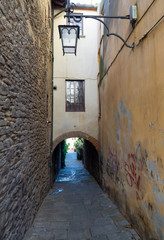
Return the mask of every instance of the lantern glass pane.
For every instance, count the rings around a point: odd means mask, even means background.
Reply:
[[[75,48],[70,48],[64,47],[64,52],[67,53],[75,53]]]
[[[63,37],[62,35],[63,40],[63,44],[64,48],[66,45],[67,47],[71,46],[75,47],[76,43],[76,39],[77,37],[76,33],[76,29],[63,29],[62,33]]]
[[[65,25],[61,25],[57,26],[59,27],[59,34],[62,41],[63,54],[68,53],[77,55],[76,54],[77,40],[79,37],[79,26]]]

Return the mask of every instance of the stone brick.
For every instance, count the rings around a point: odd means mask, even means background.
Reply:
[[[5,63],[5,61],[2,55],[0,57],[0,64],[4,65]]]
[[[0,200],[1,204],[0,209],[0,214],[2,217],[0,223],[0,239],[7,240],[22,240],[25,232],[31,224],[49,188],[49,173],[48,164],[50,148],[49,143],[50,133],[46,123],[50,110],[46,107],[51,105],[46,95],[50,95],[50,90],[48,86],[51,86],[51,55],[50,50],[51,32],[51,28],[45,28],[45,21],[47,21],[48,5],[51,6],[51,0],[36,1],[16,0],[14,1],[6,1],[0,2],[0,41],[1,45],[0,60],[0,157],[0,179],[1,183]]]
[[[12,140],[13,139],[5,139],[3,143],[4,148],[9,148],[11,146]]]
[[[0,127],[5,126],[7,125],[7,121],[5,120],[0,120]]]

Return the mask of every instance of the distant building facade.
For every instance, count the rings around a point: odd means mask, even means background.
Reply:
[[[57,89],[54,93],[54,122],[53,133],[54,147],[55,149],[57,139],[61,136],[62,140],[68,137],[81,137],[80,133],[85,136],[90,136],[97,140],[98,138],[98,107],[97,78],[97,73],[98,69],[97,64],[97,22],[88,19],[84,19],[78,23],[71,19],[71,24],[78,24],[80,28],[80,38],[77,45],[77,56],[69,54],[63,55],[61,40],[59,38],[58,25],[67,24],[67,19],[64,18],[65,12],[54,18],[54,68],[53,83]],[[75,13],[95,15],[97,12],[97,8],[93,6],[83,6],[77,4],[73,12]],[[59,11],[60,10],[56,10],[55,14]]]

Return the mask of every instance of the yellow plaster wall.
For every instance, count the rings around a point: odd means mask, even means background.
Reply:
[[[131,44],[134,40],[136,45],[134,50],[129,49],[124,46],[121,50],[122,42],[113,37],[109,38],[104,38],[103,44],[100,48],[104,71],[108,69],[107,73],[101,81],[100,91],[101,107],[101,117],[99,121],[99,137],[101,146],[102,180],[103,186],[120,208],[123,213],[129,218],[143,239],[164,239],[164,144],[164,20],[163,16],[164,12],[164,4],[163,0],[148,1],[142,1],[138,0],[139,19],[134,31],[129,23],[122,20],[120,24],[116,20],[112,20],[108,23],[110,27],[110,31],[121,35]],[[106,0],[104,5],[106,10],[105,14],[117,13],[117,15],[124,15],[126,11],[130,8],[131,1],[117,1],[119,7],[111,0],[109,4]],[[147,37],[143,38],[146,33],[148,33]]]

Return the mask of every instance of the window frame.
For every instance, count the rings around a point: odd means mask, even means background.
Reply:
[[[65,82],[65,112],[78,112],[76,113],[81,112],[85,112],[85,80],[77,79],[76,80],[72,79],[66,79]],[[83,110],[76,110],[76,107],[73,108],[75,109],[71,110],[67,110],[67,82],[83,82]],[[75,92],[75,86],[74,89],[74,99],[75,101],[75,95],[76,97]],[[74,106],[76,106],[77,103],[74,101]]]

